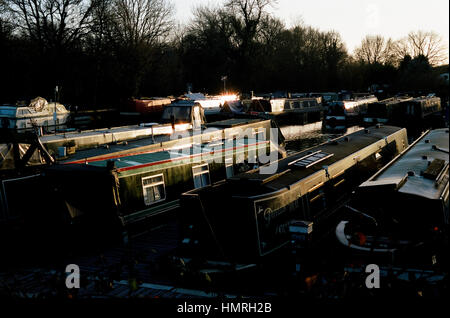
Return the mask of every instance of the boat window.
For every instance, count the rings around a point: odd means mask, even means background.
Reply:
[[[322,189],[318,189],[318,190],[312,192],[308,194],[309,202],[309,212],[311,217],[314,217],[321,213],[326,207],[326,200],[325,195]]]
[[[340,201],[345,198],[350,190],[349,188],[350,186],[344,177],[346,175],[342,175],[337,177],[332,180],[332,186],[330,190],[331,190],[328,194],[328,198],[330,202],[336,202]]]
[[[203,164],[205,165],[196,166],[192,168],[193,173],[194,187],[197,188],[201,188],[210,185],[210,178],[208,164]]]
[[[170,107],[165,107],[163,112],[162,119],[165,121],[169,121],[173,118],[176,122],[190,122],[191,111],[191,107],[185,106],[168,106]]]
[[[409,104],[411,105],[408,105],[407,109],[407,113],[410,115],[414,115],[415,113],[415,105],[413,104]]]
[[[144,201],[146,205],[150,205],[159,201],[165,200],[166,197],[165,190],[164,178],[162,174],[159,175],[142,178],[142,185],[143,189]]]
[[[226,157],[225,162],[226,178],[230,178],[230,177],[234,176],[233,158],[227,158]]]
[[[300,102],[298,101],[296,101],[293,103],[294,107],[292,108],[298,108],[296,109],[300,108]]]

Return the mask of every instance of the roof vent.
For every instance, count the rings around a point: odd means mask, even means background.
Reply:
[[[422,157],[423,160],[427,160],[429,158],[425,155],[423,156]]]
[[[427,139],[423,141],[426,143],[429,143],[431,141]]]
[[[380,123],[377,123],[375,127],[378,129],[382,126],[381,125]]]
[[[368,129],[364,129],[364,132],[367,134],[371,133],[370,132],[370,130]]]
[[[350,140],[350,139],[347,135],[344,139],[344,141],[349,142]]]
[[[447,163],[443,160],[439,159],[434,159],[423,173],[423,176],[428,179],[435,180],[436,180],[441,173],[445,168]]]
[[[415,176],[415,172],[413,171],[408,171],[407,175],[408,173],[408,176]]]

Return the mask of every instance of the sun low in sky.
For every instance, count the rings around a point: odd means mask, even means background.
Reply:
[[[406,36],[410,31],[433,31],[441,35],[448,49],[449,35],[449,0],[339,0],[320,0],[310,1],[288,0],[278,0],[269,10],[276,16],[283,20],[287,28],[300,22],[319,29],[323,31],[334,30],[340,33],[350,52],[361,43],[362,39],[367,35],[379,35],[396,40]],[[176,19],[182,23],[188,23],[193,16],[192,9],[199,5],[218,5],[225,0],[172,0],[176,9]]]

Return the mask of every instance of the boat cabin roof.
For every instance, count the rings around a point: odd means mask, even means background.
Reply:
[[[319,172],[324,172],[326,168],[331,178],[340,174],[355,160],[363,160],[358,156],[363,156],[365,148],[401,130],[401,128],[392,126],[378,126],[369,129],[361,130],[345,136],[340,137],[303,151],[294,154],[270,164],[267,168],[273,166],[274,173],[266,174],[259,173],[261,170],[247,172],[230,178],[231,182],[243,182],[255,185],[254,187],[250,186],[244,187],[238,191],[245,191],[244,196],[249,195],[273,192],[301,184],[305,187],[305,191],[308,191],[315,186],[315,174]],[[267,171],[273,170],[269,168]]]
[[[443,128],[430,131],[423,135],[391,163],[369,179],[360,186],[360,190],[369,191],[374,187],[374,191],[380,187],[390,186],[398,192],[423,197],[429,199],[439,199],[445,187],[448,183],[449,143],[449,132],[448,128]]]
[[[421,96],[413,99],[411,102],[417,104],[421,105],[421,107],[427,107],[436,105],[440,105],[441,101],[439,97],[431,96]]]
[[[213,158],[223,156],[223,153],[229,153],[230,159],[234,153],[243,152],[253,147],[266,145],[267,141],[259,141],[253,138],[244,137],[236,140],[236,144],[232,141],[217,140],[206,143],[195,143],[176,145],[166,148],[151,149],[144,151],[129,152],[125,154],[117,154],[96,159],[91,159],[85,162],[90,166],[101,167],[107,167],[112,160],[115,167],[120,174],[128,171],[141,172],[144,167],[145,171],[156,170],[167,167],[182,164],[192,163],[200,165]],[[67,161],[63,164],[83,164],[82,160],[78,161]]]
[[[125,155],[129,153],[133,153],[150,150],[149,147],[154,151],[167,147],[166,143],[178,139],[180,135],[187,138],[198,135],[198,131],[189,129],[185,131],[152,136],[148,135],[147,137],[133,140],[129,140],[125,142],[113,143],[107,145],[92,147],[88,149],[78,150],[66,160],[62,160],[63,163],[73,162],[80,163],[94,159],[98,157],[107,158],[120,155]],[[206,126],[209,132],[214,133],[214,128],[218,131],[241,126],[245,129],[248,124],[264,127],[270,127],[270,120],[235,118],[226,120],[209,123]],[[88,138],[95,135],[101,135],[124,131],[128,131],[132,132],[137,129],[143,129],[146,127],[129,126],[109,129],[103,129],[79,133],[68,133],[64,135],[51,135],[45,136],[40,139],[47,140],[71,140],[75,138]]]
[[[395,97],[384,100],[374,103],[375,104],[382,104],[389,105],[396,104],[402,102],[409,101],[413,99],[412,97],[405,96],[403,97]]]

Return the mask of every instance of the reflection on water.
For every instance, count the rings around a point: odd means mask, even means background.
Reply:
[[[364,128],[358,126],[354,126],[346,128],[345,130],[328,132],[329,131],[323,131],[321,127],[315,127],[315,129],[305,130],[305,126],[286,126],[284,127],[280,127],[284,137],[286,138],[286,149],[288,154],[295,152],[304,150],[308,148],[313,147],[329,140],[339,137],[343,135],[349,134]]]

